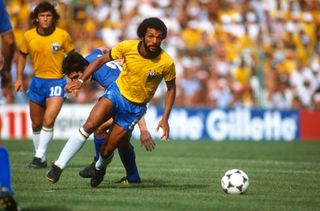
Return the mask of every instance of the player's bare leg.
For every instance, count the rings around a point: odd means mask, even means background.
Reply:
[[[106,98],[101,98],[93,108],[85,124],[73,135],[69,139],[60,154],[58,159],[54,163],[51,170],[47,174],[47,178],[49,181],[54,183],[58,181],[63,170],[75,155],[82,147],[87,139],[93,131],[97,129],[99,125],[111,118],[113,115],[113,109],[111,101]],[[111,108],[110,106],[111,103]]]
[[[49,142],[52,140],[54,131],[53,130],[55,121],[62,107],[64,100],[62,97],[53,97],[51,98],[47,98],[46,101],[46,105],[45,112],[43,118],[42,128],[40,134],[40,139],[38,147],[36,151],[35,157],[40,158],[41,158],[42,162],[46,160],[46,154]]]
[[[95,164],[98,159],[100,154],[100,150],[102,146],[105,141],[107,135],[107,131],[110,127],[113,122],[113,119],[110,119],[104,123],[94,131],[94,143],[96,154],[93,159],[93,161],[92,163],[81,170],[79,171],[79,175],[84,178],[91,178],[94,172]]]
[[[130,139],[131,135],[131,131],[128,131],[124,129],[118,125],[114,123],[110,129],[110,133],[109,133],[105,142],[102,147],[101,152],[99,159],[96,163],[95,168],[95,174],[91,179],[91,186],[93,187],[97,187],[103,180],[107,166],[111,163],[114,154],[114,150],[120,145],[122,141],[127,141]]]

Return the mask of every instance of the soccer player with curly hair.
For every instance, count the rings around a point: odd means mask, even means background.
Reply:
[[[20,48],[20,54],[18,59],[17,74],[17,79],[14,85],[15,91],[23,90],[23,74],[28,55],[30,55],[33,66],[33,75],[31,84],[26,93],[29,100],[30,116],[32,124],[33,136],[33,142],[35,149],[35,154],[28,167],[34,169],[47,168],[46,154],[49,142],[53,139],[54,124],[63,104],[65,97],[65,93],[64,88],[66,84],[66,80],[62,72],[62,62],[66,54],[71,53],[74,49],[70,36],[66,31],[56,26],[60,17],[53,5],[48,2],[44,1],[37,5],[30,15],[32,22],[35,27],[25,32]]]
[[[92,109],[89,117],[84,124],[72,137],[79,142],[84,142],[97,127],[110,118],[114,119],[107,137],[102,147],[99,158],[95,165],[95,170],[90,182],[91,187],[96,187],[103,181],[107,166],[111,163],[115,149],[129,141],[133,129],[136,123],[143,117],[147,110],[147,104],[153,97],[161,81],[164,79],[167,89],[162,117],[158,123],[157,130],[163,129],[162,139],[169,140],[169,126],[168,119],[173,106],[176,94],[176,85],[175,81],[176,75],[174,61],[161,47],[161,43],[167,37],[167,26],[158,18],[152,17],[143,20],[138,27],[137,34],[140,40],[126,40],[119,43],[113,47],[110,51],[97,59],[88,66],[80,78],[76,81],[67,84],[65,91],[77,94],[83,84],[95,70],[105,63],[111,60],[124,59],[123,69],[116,81],[110,85],[104,94]],[[53,182],[61,175],[61,170],[58,165],[54,164],[52,168],[47,174],[49,181]]]
[[[108,51],[105,47],[100,47],[91,52],[88,56],[84,57],[77,52],[72,52],[64,59],[62,67],[65,75],[70,79],[74,81],[79,79],[88,65]],[[125,143],[118,147],[118,152],[126,171],[126,176],[120,179],[118,182],[123,184],[140,183],[141,180],[139,174],[135,159],[135,153],[133,145],[127,140]],[[99,67],[91,76],[91,80],[97,82],[102,88],[106,89],[117,79],[122,69],[122,59],[117,61],[111,61]],[[94,132],[93,138],[96,154],[94,157],[94,161],[88,166],[83,169],[79,172],[80,177],[89,178],[93,175],[95,163],[98,160],[101,148],[107,134],[108,130],[112,123],[112,118],[98,127]],[[55,161],[55,165],[59,166],[62,171],[65,168],[74,154],[74,150],[78,150],[78,145],[82,147],[82,143],[71,137],[61,152],[58,159]],[[144,118],[142,117],[138,124],[140,131],[140,141],[147,151],[151,151],[154,149],[155,143],[150,134],[147,128]]]

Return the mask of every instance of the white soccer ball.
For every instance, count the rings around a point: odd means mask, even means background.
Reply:
[[[249,186],[249,178],[247,174],[243,171],[239,169],[231,169],[227,171],[226,171],[224,175],[221,179],[221,186],[225,193],[230,194],[242,194],[246,192]]]

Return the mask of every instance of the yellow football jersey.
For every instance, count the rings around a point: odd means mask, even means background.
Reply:
[[[123,68],[116,82],[119,88],[122,95],[127,99],[132,102],[137,103],[146,103],[150,101],[163,78],[166,81],[171,81],[176,77],[175,66],[172,58],[163,50],[157,58],[151,59],[145,58],[139,54],[138,49],[139,40],[128,40],[121,42],[111,49],[111,57],[114,59],[124,59]]]
[[[33,72],[36,77],[43,78],[63,78],[62,69],[62,62],[64,58],[66,53],[68,53],[74,49],[70,36],[67,32],[57,27],[51,35],[43,36],[37,33],[36,28],[31,29],[24,33],[24,38],[20,46],[20,51],[25,54],[29,54],[31,56],[33,68]]]

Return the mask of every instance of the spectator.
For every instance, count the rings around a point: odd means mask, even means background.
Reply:
[[[164,20],[170,30],[170,36],[163,44],[168,53],[175,59],[177,67],[183,67],[185,58],[199,59],[201,68],[209,73],[213,68],[219,74],[218,79],[226,77],[234,67],[234,63],[243,50],[249,50],[252,55],[259,55],[259,58],[252,58],[260,71],[259,75],[254,74],[250,77],[259,77],[258,81],[262,82],[271,74],[277,74],[287,72],[290,79],[298,70],[298,66],[302,64],[306,68],[310,68],[315,65],[313,59],[320,51],[320,26],[319,15],[320,1],[303,1],[257,0],[221,1],[214,0],[206,1],[195,1],[183,0],[179,1],[167,0],[162,1],[148,0],[119,1],[113,0],[104,1],[100,0],[92,0],[88,1],[80,0],[78,1],[65,1],[57,3],[63,20],[60,22],[60,26],[70,32],[75,44],[75,48],[84,55],[91,51],[95,48],[104,45],[111,47],[116,43],[125,39],[136,39],[136,35],[132,32],[140,21],[149,14],[156,14]],[[20,44],[19,28],[25,28],[28,23],[25,17],[39,0],[14,0],[7,3],[17,36],[17,44]],[[252,93],[254,98],[262,98],[261,93],[271,93],[274,87],[267,85],[262,87],[262,91]],[[177,83],[184,79],[183,69],[177,69]],[[268,107],[268,103],[259,104],[252,103],[252,106]],[[319,83],[320,79],[316,77],[311,83],[312,88],[314,82]],[[290,89],[294,89],[296,85],[290,84]],[[200,85],[202,83],[199,78],[195,78]],[[272,69],[280,72],[268,72]],[[178,93],[183,91],[180,86]],[[160,103],[161,99],[154,101]],[[211,102],[207,102],[209,107]]]

